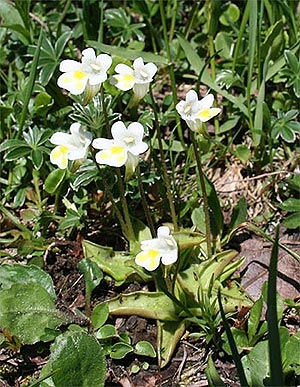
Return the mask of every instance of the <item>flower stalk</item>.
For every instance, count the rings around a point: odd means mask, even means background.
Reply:
[[[150,211],[147,201],[143,185],[140,167],[139,164],[138,164],[136,168],[137,173],[138,183],[139,190],[141,197],[143,208],[147,221],[151,234],[151,235],[154,239],[155,235],[155,230],[154,225]]]
[[[191,130],[191,137],[195,156],[197,167],[199,177],[200,187],[202,193],[204,212],[205,222],[206,236],[205,234],[207,249],[207,257],[208,259],[212,257],[212,242],[211,233],[210,220],[208,200],[206,188],[205,183],[205,176],[203,170],[201,159],[201,154],[199,151],[197,141],[195,137],[195,135]]]
[[[179,230],[175,208],[171,189],[171,184],[167,170],[167,167],[165,159],[162,141],[159,124],[158,116],[155,102],[151,85],[150,86],[150,94],[154,116],[155,127],[157,135],[158,142],[161,159],[162,169],[163,173],[163,177],[166,187],[166,191],[170,209],[173,226],[175,232]]]

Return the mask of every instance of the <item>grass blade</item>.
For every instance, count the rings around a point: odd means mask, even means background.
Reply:
[[[254,64],[255,52],[256,44],[258,17],[257,0],[248,0],[250,13],[249,16],[249,52],[248,67],[247,90],[247,101],[249,120],[250,129],[253,137],[253,122],[251,112],[251,88],[253,72]]]
[[[222,381],[217,371],[213,361],[211,357],[209,357],[207,366],[205,370],[205,374],[208,380],[209,386],[212,387],[226,387],[225,383]]]
[[[268,306],[267,313],[267,320],[269,335],[269,354],[270,372],[271,372],[270,379],[270,385],[279,387],[284,386],[283,378],[282,361],[281,354],[280,339],[277,318],[277,298],[276,285],[277,273],[278,251],[279,247],[278,240],[278,228],[277,230],[275,240],[272,251],[269,269],[268,284],[267,302]]]
[[[218,293],[218,301],[221,315],[228,340],[232,354],[233,359],[236,366],[239,378],[241,385],[241,387],[248,387],[249,385],[247,381],[242,363],[238,352],[236,344],[231,331],[228,323],[226,319],[225,313],[222,305],[221,296],[221,292],[219,288]]]
[[[28,106],[32,93],[37,73],[37,69],[39,58],[42,41],[42,35],[43,37],[42,29],[41,29],[33,60],[31,69],[29,79],[24,91],[24,101],[23,105],[20,119],[19,124],[19,129],[17,137],[19,137],[21,133],[26,119]]]

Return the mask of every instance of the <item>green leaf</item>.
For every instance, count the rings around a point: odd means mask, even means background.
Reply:
[[[11,150],[21,146],[21,147],[25,146],[25,145],[24,141],[20,140],[10,139],[9,140],[5,140],[4,142],[0,144],[0,152],[2,152],[6,150]]]
[[[31,159],[33,163],[35,169],[39,170],[43,164],[43,154],[41,150],[39,149],[32,149],[31,154]]]
[[[246,333],[244,330],[233,327],[231,329],[231,333],[236,345],[239,354],[243,352],[245,348],[249,347],[249,341]],[[225,352],[230,355],[232,355],[232,354],[229,341],[225,331],[222,336],[224,343],[222,347]]]
[[[284,57],[288,65],[288,66],[293,72],[296,76],[298,73],[298,67],[299,63],[297,58],[293,51],[289,50],[285,50],[284,53]]]
[[[300,199],[294,198],[290,198],[279,204],[279,206],[278,207],[286,211],[293,212],[300,211]]]
[[[57,64],[52,62],[49,62],[43,66],[40,71],[39,77],[40,81],[43,86],[46,86],[52,78],[57,66]]]
[[[84,274],[86,289],[86,294],[91,295],[92,291],[98,286],[103,278],[103,274],[99,267],[96,263],[91,261],[88,259],[83,259],[79,262],[78,267],[79,271]]]
[[[207,366],[205,370],[205,374],[208,380],[209,386],[214,387],[218,386],[219,387],[226,387],[226,386],[220,377],[217,371],[211,356],[210,356],[208,360],[208,362]]]
[[[94,41],[88,41],[87,44],[94,48],[98,49],[102,52],[107,53],[114,56],[119,57],[126,59],[134,60],[139,57],[142,57],[145,62],[152,62],[156,63],[167,64],[167,60],[165,56],[161,56],[148,52],[139,51],[135,50],[131,50],[127,48],[108,45]]]
[[[265,386],[264,381],[266,377],[269,373],[268,348],[268,341],[262,341],[255,345],[248,355],[242,358],[242,362],[245,372],[247,380],[250,386]]]
[[[219,134],[222,134],[236,127],[237,124],[240,118],[240,116],[232,116],[221,125],[219,130]]]
[[[252,341],[255,337],[256,336],[261,317],[263,304],[263,299],[261,296],[253,305],[251,309],[249,318],[248,323],[248,332],[249,342],[253,345]]]
[[[287,228],[290,229],[295,229],[299,227],[300,227],[300,212],[296,212],[292,214],[291,215],[284,219],[282,224]]]
[[[287,124],[282,130],[280,134],[283,140],[284,140],[289,143],[294,143],[296,139],[296,135],[294,131],[289,128]]]
[[[132,352],[133,352],[133,347],[130,345],[126,343],[118,342],[112,346],[109,352],[110,357],[114,359],[122,359],[128,354]]]
[[[234,208],[233,211],[229,227],[229,230],[232,230],[237,227],[244,222],[245,222],[247,215],[247,203],[245,198],[243,197],[242,196]]]
[[[37,114],[45,117],[48,111],[51,107],[53,105],[54,101],[50,95],[46,92],[41,92],[35,97],[34,102],[36,115]]]
[[[23,128],[26,119],[29,102],[32,95],[33,90],[35,82],[37,72],[37,68],[38,64],[43,33],[43,31],[41,27],[39,37],[37,45],[35,51],[32,63],[30,70],[30,74],[28,79],[22,92],[24,95],[24,100],[19,122],[19,134],[20,134]]]
[[[52,171],[47,177],[44,184],[44,188],[48,193],[52,194],[57,193],[57,191],[62,183],[65,177],[66,173],[66,171],[61,169],[56,169]]]
[[[24,283],[35,282],[43,286],[48,293],[52,300],[56,300],[56,296],[52,279],[50,275],[43,270],[38,267],[34,265],[27,265],[15,264],[11,265],[7,264],[0,265],[0,287],[2,290],[11,288],[12,285],[19,283]]]
[[[240,160],[244,162],[248,161],[251,157],[251,151],[247,145],[243,144],[238,144],[235,149],[235,154]]]
[[[48,362],[41,372],[41,377],[49,375],[53,376],[40,383],[41,387],[64,387],[68,386],[77,387],[90,387],[92,386],[103,387],[105,383],[106,365],[104,353],[100,345],[94,337],[82,332],[78,332],[67,333],[56,338],[55,342],[51,347],[51,354]]]
[[[10,3],[6,1],[0,1],[0,15],[2,19],[3,19],[5,23],[16,24],[24,27],[24,24],[22,18],[17,10],[15,6],[14,6]]]
[[[181,321],[159,321],[158,328],[158,336],[157,340],[158,346],[158,361],[161,368],[165,367],[169,362],[176,348],[179,341],[182,337],[186,329],[186,325],[184,321],[180,320]]]
[[[56,58],[56,59],[60,58],[66,45],[71,37],[73,33],[73,31],[66,31],[59,37],[55,43],[54,50],[55,48]]]
[[[5,160],[8,161],[12,161],[17,160],[21,158],[29,155],[31,151],[31,147],[27,145],[24,145],[24,142],[23,145],[13,149],[7,152],[7,153],[5,156]]]
[[[220,23],[224,25],[225,26],[231,26],[233,22],[234,23],[238,21],[240,17],[240,11],[238,6],[232,3],[229,3],[229,5],[226,9],[222,14],[219,19]]]
[[[262,59],[264,59],[267,55],[269,50],[274,44],[275,39],[279,36],[282,31],[283,27],[283,23],[282,20],[278,20],[277,22],[272,25],[271,26],[266,32],[266,36],[260,48],[260,54]]]
[[[110,339],[114,337],[117,337],[117,332],[115,326],[110,324],[105,324],[98,330],[96,335],[97,339],[101,340],[105,340]]]
[[[108,305],[104,303],[100,303],[102,304],[98,304],[93,310],[90,317],[94,331],[100,328],[106,321],[109,315],[109,312]]]
[[[18,336],[24,344],[33,344],[39,341],[45,341],[52,340],[58,333],[55,329],[62,323],[66,321],[55,307],[53,299],[42,285],[36,282],[31,282],[27,283],[17,283],[12,285],[9,289],[0,290],[0,326],[9,328],[12,334]]]
[[[232,36],[228,33],[224,31],[221,31],[217,33],[215,40],[215,48],[218,52],[221,58],[230,59],[232,58],[232,52],[233,40]]]
[[[134,353],[141,356],[147,356],[155,358],[156,357],[156,353],[151,343],[147,341],[140,341],[138,342],[137,342],[134,349]]]
[[[112,248],[108,247],[101,246],[91,242],[84,240],[83,243],[83,250],[85,258],[89,259],[94,262],[98,264],[101,270],[109,275],[118,282],[118,286],[130,277],[135,277],[138,279],[146,280],[150,278],[150,276],[139,269],[134,262],[133,256],[129,255],[125,252],[114,252]]]
[[[122,294],[106,302],[109,308],[109,313],[113,315],[135,315],[146,318],[157,319],[164,321],[174,321],[178,320],[178,308],[169,297],[168,297],[162,292],[145,292],[141,291],[127,294]]]

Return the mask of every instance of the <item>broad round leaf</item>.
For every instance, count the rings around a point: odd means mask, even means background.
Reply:
[[[48,362],[41,372],[41,377],[52,374],[52,376],[41,383],[41,387],[51,386],[58,387],[93,387],[91,386],[103,387],[105,382],[106,366],[104,353],[102,348],[95,338],[83,332],[78,331],[58,336],[51,348],[51,354]]]
[[[31,282],[27,283],[20,283],[12,285],[10,288],[0,291],[0,326],[8,328],[12,334],[18,336],[23,344],[32,344],[42,340],[43,341],[53,340],[57,333],[55,330],[59,325],[65,321],[61,314],[55,307],[54,301],[45,288],[38,283]]]
[[[156,357],[156,353],[151,343],[147,341],[139,341],[135,346],[135,351],[134,349],[135,354],[143,356]]]
[[[56,296],[51,276],[44,271],[38,267],[34,265],[23,265],[17,264],[11,265],[5,264],[0,266],[0,286],[1,290],[8,289],[13,285],[17,283],[28,283],[33,282],[41,284],[55,302]]]

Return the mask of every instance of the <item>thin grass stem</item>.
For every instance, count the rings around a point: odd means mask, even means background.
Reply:
[[[147,221],[151,234],[152,238],[155,238],[156,234],[154,225],[150,210],[148,205],[145,193],[143,186],[143,184],[140,167],[138,163],[136,170],[138,179],[138,185],[141,197],[143,208]]]
[[[176,81],[174,71],[174,66],[169,43],[167,26],[166,22],[166,18],[164,8],[164,4],[163,0],[159,0],[159,3],[161,19],[163,29],[163,33],[166,50],[167,54],[168,62],[168,68],[170,77],[172,94],[174,109],[177,103],[177,94]],[[177,114],[176,116],[176,123],[179,139],[185,149],[185,145],[182,128],[180,118]]]
[[[282,387],[284,386],[284,382],[282,366],[282,361],[280,339],[279,331],[278,327],[277,306],[277,293],[276,288],[277,272],[278,252],[279,248],[278,240],[279,230],[277,229],[276,233],[275,242],[272,250],[270,263],[269,270],[268,281],[267,304],[267,320],[269,335],[268,345],[269,347],[270,380],[270,385],[275,386]]]
[[[203,205],[204,209],[205,223],[206,236],[207,254],[208,259],[212,257],[212,242],[211,233],[210,220],[208,200],[205,183],[205,179],[201,160],[201,156],[199,152],[198,145],[195,136],[194,132],[191,132],[191,137],[194,150],[199,178],[201,193],[202,191]]]
[[[167,197],[169,204],[174,231],[178,231],[179,230],[176,213],[175,207],[172,195],[171,186],[171,184],[168,173],[164,153],[162,141],[159,124],[158,116],[155,101],[153,95],[152,89],[150,83],[150,95],[152,103],[152,106],[154,114],[154,120],[156,132],[159,148],[161,160],[163,176],[166,187]]]

